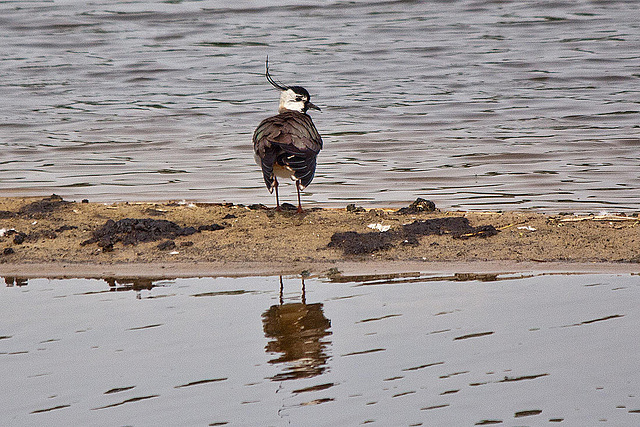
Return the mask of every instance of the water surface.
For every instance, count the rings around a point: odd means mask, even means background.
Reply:
[[[640,153],[639,111],[640,27],[635,1],[560,1],[498,2],[489,0],[345,2],[339,1],[254,2],[237,1],[229,5],[214,1],[130,1],[126,2],[63,0],[59,1],[0,1],[0,89],[4,106],[0,111],[0,196],[58,193],[68,198],[102,201],[165,199],[273,204],[252,157],[251,135],[260,120],[276,112],[278,94],[264,79],[264,58],[270,54],[274,76],[285,83],[304,85],[324,112],[312,114],[325,142],[314,183],[306,190],[305,201],[326,206],[355,202],[366,206],[403,205],[421,195],[444,208],[598,211],[639,211]],[[295,201],[292,186],[281,191],[284,200]]]
[[[637,368],[640,282],[637,275],[450,276],[416,276],[392,278],[360,278],[350,282],[311,279],[267,277],[111,281],[79,279],[59,280],[5,278],[6,286],[0,288],[0,358],[3,368],[0,420],[3,425],[203,425],[324,426],[347,425],[464,426],[501,423],[505,425],[638,425],[640,414],[640,374]]]

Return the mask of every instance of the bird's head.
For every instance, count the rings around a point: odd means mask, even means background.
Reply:
[[[306,89],[300,86],[285,86],[273,79],[269,73],[268,62],[268,56],[265,64],[266,68],[266,72],[265,74],[267,79],[273,86],[281,91],[279,107],[279,112],[290,111],[296,111],[302,113],[306,113],[309,108],[321,111],[319,107],[310,102],[310,94]]]

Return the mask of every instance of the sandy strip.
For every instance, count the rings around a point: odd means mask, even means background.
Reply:
[[[548,215],[532,212],[447,212],[414,203],[403,210],[350,208],[338,209],[308,208],[305,213],[280,212],[261,206],[202,203],[99,203],[66,201],[53,195],[49,198],[0,198],[0,276],[33,277],[177,277],[269,275],[277,274],[322,276],[336,269],[344,274],[375,274],[412,272],[445,274],[452,273],[572,272],[587,273],[640,273],[640,215]]]

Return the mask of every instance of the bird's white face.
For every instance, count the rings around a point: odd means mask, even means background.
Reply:
[[[279,108],[279,111],[288,110],[295,111],[303,113],[306,112],[306,105],[308,98],[304,95],[297,93],[291,89],[288,89],[281,92]]]

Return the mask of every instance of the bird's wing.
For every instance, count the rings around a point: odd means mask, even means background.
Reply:
[[[286,112],[263,120],[254,133],[253,140],[255,153],[259,157],[265,181],[269,190],[273,183],[273,167],[274,163],[289,167],[295,176],[299,180],[303,187],[307,186],[313,178],[316,166],[316,157],[322,146],[322,140],[310,117],[306,114],[295,112]]]

